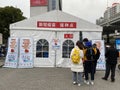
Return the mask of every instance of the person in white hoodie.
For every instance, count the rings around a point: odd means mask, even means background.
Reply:
[[[70,55],[70,59],[73,53],[74,49],[74,48],[79,49],[80,55],[80,60],[78,64],[73,63],[72,60],[71,58],[71,68],[72,74],[73,84],[76,85],[81,86],[81,84],[83,80],[82,79],[82,75],[84,68],[83,67],[83,63],[82,58],[84,57],[83,50],[83,43],[79,41],[78,42],[77,40],[76,45],[72,50]]]

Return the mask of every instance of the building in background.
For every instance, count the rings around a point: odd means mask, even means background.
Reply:
[[[108,24],[108,21],[110,24],[110,20],[111,22],[114,18],[114,21],[116,17],[120,16],[120,3],[113,3],[111,7],[107,7],[107,8],[104,13],[102,18],[101,16],[100,18],[96,20],[96,24],[99,25],[104,26]]]
[[[53,10],[62,10],[62,0],[30,0],[30,17],[42,14],[43,13]]]
[[[48,0],[49,2],[48,7],[48,11],[55,10],[62,10],[62,0]]]
[[[113,44],[116,38],[120,38],[120,3],[113,3],[111,7],[107,7],[107,8],[104,13],[102,18],[101,16],[100,18],[96,20],[96,24],[102,26],[103,28],[103,38],[106,42],[107,43],[113,42]]]
[[[48,0],[30,0],[30,17],[31,17],[44,13],[48,11]]]

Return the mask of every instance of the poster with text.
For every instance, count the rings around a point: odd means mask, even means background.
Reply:
[[[96,43],[94,44],[96,44],[98,49],[99,49],[100,53],[100,56],[97,62],[97,66],[96,69],[99,70],[105,70],[105,51],[104,40],[92,40],[92,44]]]
[[[19,59],[18,68],[33,68],[33,39],[28,37],[26,38],[20,38],[20,54]]]
[[[19,40],[20,39],[11,37],[10,39],[9,37],[8,44],[8,49],[6,57],[4,66],[3,67],[17,68],[18,62],[18,50]]]
[[[52,49],[55,50],[59,50],[60,48],[60,40],[56,38],[54,39],[52,39]]]

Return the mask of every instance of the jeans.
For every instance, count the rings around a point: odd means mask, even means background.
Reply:
[[[78,82],[76,83],[81,83],[82,81],[82,72],[75,72],[71,73],[73,74],[73,81]]]

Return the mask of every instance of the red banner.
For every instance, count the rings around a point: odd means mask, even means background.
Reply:
[[[73,34],[64,34],[64,38],[73,38]]]
[[[40,28],[76,28],[76,22],[52,22],[42,21],[38,21],[37,23],[37,27]]]
[[[48,0],[30,0],[30,6],[44,6],[48,5]]]

